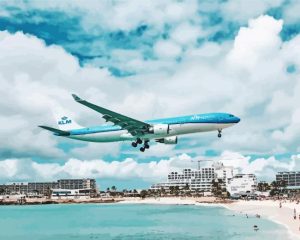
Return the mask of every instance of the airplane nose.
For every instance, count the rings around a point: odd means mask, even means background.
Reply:
[[[236,123],[240,122],[241,119],[237,117],[235,117],[235,121]]]

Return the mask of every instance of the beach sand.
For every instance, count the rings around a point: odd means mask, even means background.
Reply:
[[[263,218],[267,218],[279,224],[283,225],[288,229],[292,239],[300,239],[300,221],[299,217],[300,211],[300,206],[294,202],[285,201],[287,202],[281,202],[282,206],[280,209],[280,201],[267,200],[259,201],[244,201],[240,200],[230,204],[223,204],[223,206],[238,213],[244,214],[248,214],[250,216],[254,216],[258,214]],[[296,221],[294,218],[294,209],[296,209]]]
[[[300,239],[300,221],[299,217],[300,211],[300,205],[293,202],[285,201],[287,202],[281,201],[282,208],[279,207],[280,201],[266,200],[258,201],[247,201],[241,200],[225,203],[216,202],[216,199],[213,197],[204,197],[198,198],[186,197],[163,197],[161,198],[148,198],[144,199],[136,198],[132,198],[124,199],[120,204],[128,203],[149,204],[168,204],[189,205],[212,206],[221,206],[233,211],[237,212],[239,214],[246,214],[250,217],[254,217],[258,214],[262,218],[266,218],[277,223],[285,226],[288,230],[290,235],[290,239]],[[294,207],[296,209],[296,213],[297,217],[295,221],[294,217]]]

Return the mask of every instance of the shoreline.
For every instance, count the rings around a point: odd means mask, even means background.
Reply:
[[[119,198],[90,198],[70,199],[65,198],[59,199],[39,198],[27,198],[22,200],[18,199],[5,199],[5,201],[0,201],[0,206],[15,205],[21,205],[19,206],[26,205],[34,205],[61,204],[78,204],[99,203],[117,203],[121,201],[123,201]]]

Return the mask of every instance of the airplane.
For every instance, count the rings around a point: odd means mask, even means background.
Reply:
[[[66,116],[60,116],[57,122],[59,129],[41,125],[40,127],[54,133],[54,135],[79,140],[91,142],[107,142],[128,141],[132,141],[132,147],[136,147],[140,144],[144,144],[140,147],[140,151],[143,152],[151,147],[149,144],[150,140],[154,140],[159,143],[168,144],[177,144],[178,140],[178,135],[190,134],[200,132],[217,131],[219,139],[222,135],[222,130],[240,122],[240,118],[228,113],[215,113],[197,114],[179,117],[158,119],[154,120],[142,121],[117,113],[89,102],[80,98],[76,94],[71,94],[75,101],[100,113],[107,122],[113,123],[113,125],[104,125],[92,127],[83,127],[79,125],[72,119]]]

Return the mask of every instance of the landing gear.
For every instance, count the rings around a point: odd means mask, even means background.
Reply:
[[[134,147],[137,147],[138,144],[142,144],[143,141],[139,138],[137,138],[136,142],[132,142],[132,144],[130,144]]]
[[[146,151],[145,150],[145,147],[141,147],[140,150],[142,152]]]
[[[151,148],[150,147],[148,143],[149,143],[149,140],[145,140],[144,144],[144,148],[147,149]]]
[[[140,148],[140,151],[143,152],[146,150],[144,149],[149,149],[150,147],[148,143],[149,143],[149,140],[145,140],[144,142],[144,146]]]
[[[221,138],[222,136],[222,130],[218,130],[218,137]]]

